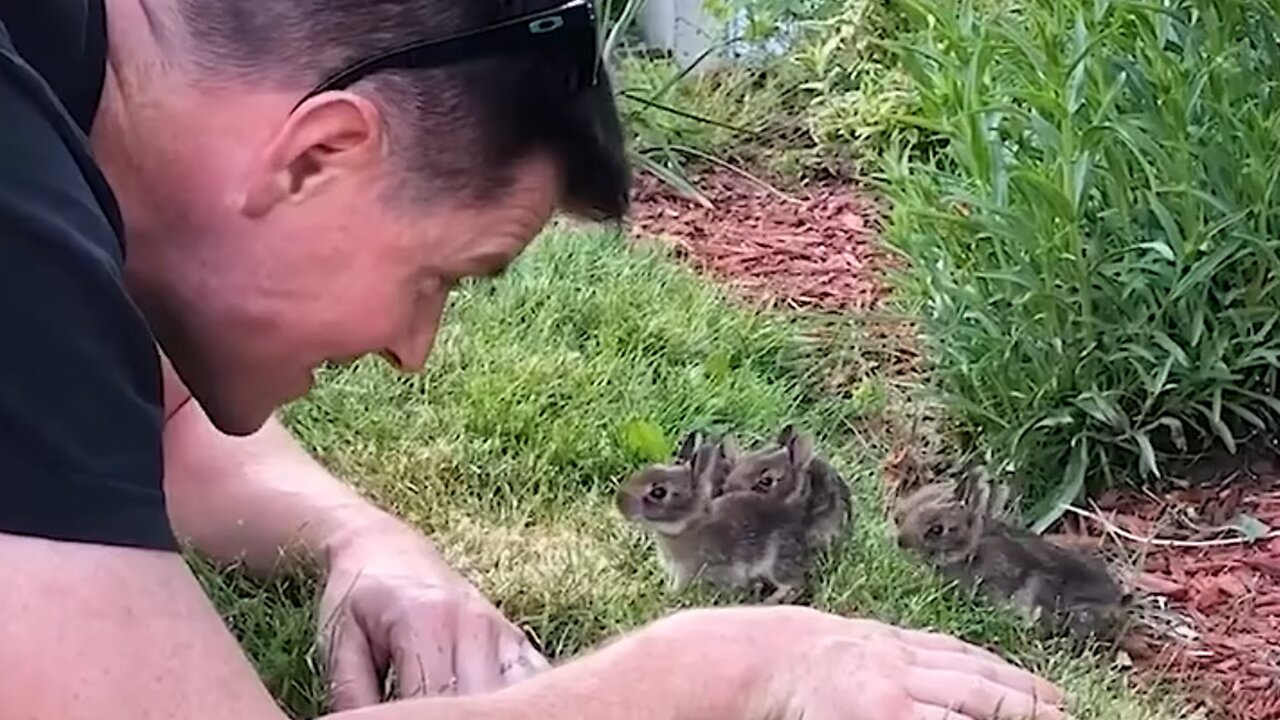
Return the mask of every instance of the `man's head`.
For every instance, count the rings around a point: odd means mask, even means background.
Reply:
[[[380,69],[339,89],[311,92],[332,73],[405,43],[456,35],[561,4],[554,0],[107,0],[112,60],[94,146],[121,201],[128,233],[126,272],[131,290],[184,381],[222,431],[239,434],[254,431],[276,406],[305,392],[316,365],[378,352],[403,369],[417,369],[430,351],[449,290],[463,277],[497,273],[517,256],[559,207],[595,219],[620,218],[627,207],[628,177],[618,120],[603,68],[594,86],[572,86],[595,39],[568,33],[523,52],[485,55],[428,69]]]

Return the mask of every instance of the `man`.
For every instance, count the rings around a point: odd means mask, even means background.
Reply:
[[[447,293],[462,277],[491,274],[513,260],[558,207],[591,218],[617,218],[626,211],[627,179],[608,83],[596,70],[594,29],[585,4],[459,0],[0,0],[0,357],[0,664],[0,718],[278,719],[282,716],[176,551],[178,535],[217,558],[243,557],[266,573],[282,551],[318,564],[334,629],[322,636],[336,659],[329,670],[338,718],[855,718],[1061,718],[1058,689],[958,640],[795,608],[724,608],[676,613],[554,669],[414,531],[370,506],[308,458],[270,416],[280,404],[307,392],[315,365],[376,352],[407,371],[420,368],[430,350]],[[378,678],[388,665],[397,669],[405,699],[378,705]]]

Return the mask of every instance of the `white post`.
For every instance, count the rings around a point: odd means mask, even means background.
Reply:
[[[643,38],[648,45],[670,51],[680,69],[686,69],[697,62],[692,74],[697,74],[715,69],[724,65],[731,56],[724,47],[720,47],[698,60],[712,46],[725,41],[727,29],[705,10],[702,0],[643,0],[643,5],[637,19]]]

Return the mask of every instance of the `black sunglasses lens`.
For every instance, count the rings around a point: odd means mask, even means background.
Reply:
[[[553,55],[562,55],[570,91],[577,91],[597,84],[599,65],[594,0],[571,0],[554,8],[527,14],[469,32],[440,39],[417,41],[350,64],[315,87],[302,100],[321,92],[343,88],[375,72],[391,69],[428,69],[485,57],[533,51],[548,51]]]

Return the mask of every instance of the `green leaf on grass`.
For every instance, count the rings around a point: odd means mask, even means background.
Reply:
[[[622,438],[625,446],[628,451],[641,457],[645,462],[660,462],[668,457],[671,452],[671,444],[662,429],[651,421],[634,419],[629,421],[622,426]]]

